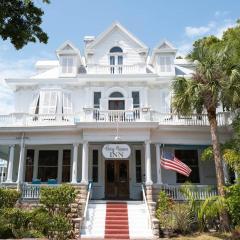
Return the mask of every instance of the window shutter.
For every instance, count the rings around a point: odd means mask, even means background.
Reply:
[[[55,114],[56,112],[57,106],[57,102],[58,92],[56,91],[41,91],[40,94],[40,114]]]
[[[63,108],[63,113],[66,114],[72,114],[72,104],[71,93],[65,92],[63,94],[63,106],[62,104]]]
[[[125,102],[125,110],[133,110],[133,99],[131,98],[127,98]]]
[[[33,98],[32,102],[30,106],[29,113],[31,114],[35,114],[36,112],[37,104],[39,100],[39,96],[40,96],[39,92],[33,94]]]
[[[108,99],[102,99],[101,97],[100,102],[100,110],[104,110],[104,111],[108,110]]]

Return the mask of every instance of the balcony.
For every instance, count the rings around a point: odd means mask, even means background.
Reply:
[[[142,74],[146,73],[146,65],[144,64],[125,65],[105,65],[93,64],[89,64],[87,68],[87,73],[90,74],[113,74],[117,75],[122,74]]]
[[[7,115],[0,115],[0,127],[23,127],[46,126],[73,126],[81,123],[108,122],[110,123],[113,122],[129,123],[134,122],[152,122],[159,123],[159,125],[174,126],[209,126],[207,114],[194,114],[187,116],[180,116],[175,114],[169,113],[161,113],[156,111],[150,110],[147,108],[137,109],[126,111],[128,110],[111,110],[103,111],[89,108],[85,109],[81,112],[73,114],[57,114],[35,115],[24,113],[15,113]],[[217,118],[218,126],[227,126],[231,124],[233,119],[235,115],[233,112],[222,112],[217,114]]]

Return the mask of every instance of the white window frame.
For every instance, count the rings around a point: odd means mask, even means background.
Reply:
[[[70,55],[65,55],[61,56],[61,70],[62,74],[73,74],[74,72],[74,56]]]
[[[44,115],[45,114],[51,114],[55,115],[57,112],[58,96],[59,91],[53,90],[47,90],[43,91],[40,91],[40,98],[39,113]]]
[[[164,73],[168,73],[172,72],[172,65],[171,56],[164,55],[160,55],[158,59],[158,61],[160,72]]]

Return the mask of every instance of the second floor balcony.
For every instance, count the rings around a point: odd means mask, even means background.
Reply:
[[[72,114],[37,114],[19,113],[15,113],[7,115],[0,115],[0,127],[22,127],[45,126],[71,126],[77,125],[83,123],[115,123],[119,122],[124,123],[137,123],[152,122],[160,124],[158,125],[175,126],[209,126],[207,114],[194,114],[186,116],[181,116],[176,114],[170,113],[163,113],[146,108],[130,110],[111,110],[103,111],[96,109],[87,108],[80,112]],[[235,114],[232,112],[221,112],[217,114],[217,118],[218,126],[222,127],[224,126],[228,126],[231,124]]]

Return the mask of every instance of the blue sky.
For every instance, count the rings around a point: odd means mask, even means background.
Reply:
[[[3,79],[7,77],[24,77],[32,74],[34,70],[34,63],[40,59],[55,59],[55,50],[66,40],[71,40],[83,53],[83,37],[86,35],[96,35],[100,33],[110,26],[113,21],[118,21],[137,37],[152,49],[161,40],[166,39],[173,43],[179,50],[179,54],[186,54],[191,48],[192,43],[197,39],[210,34],[214,34],[220,37],[223,31],[229,27],[233,26],[237,19],[240,18],[240,0],[203,0],[199,1],[189,0],[91,0],[51,0],[51,4],[42,4],[40,0],[34,0],[38,5],[42,7],[45,13],[43,19],[42,27],[49,34],[49,41],[47,45],[41,44],[30,44],[18,51],[13,48],[9,42],[0,40],[0,113],[13,111],[13,100],[12,93],[5,85]]]

